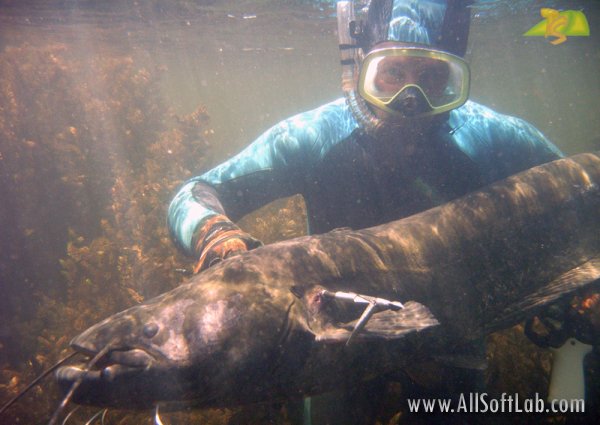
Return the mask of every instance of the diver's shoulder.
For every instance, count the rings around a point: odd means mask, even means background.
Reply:
[[[329,147],[348,137],[358,126],[358,124],[344,98],[339,98],[310,110],[295,115],[284,121],[284,126],[289,132],[294,134],[299,140],[312,145],[319,145],[321,149]]]
[[[534,126],[522,118],[498,112],[486,106],[473,101],[468,101],[461,107],[451,111],[449,119],[451,137],[461,150],[477,162],[497,167],[504,162],[507,169],[511,172],[561,157],[562,153]]]
[[[471,100],[468,100],[464,105],[450,112],[450,122],[452,127],[459,127],[466,124],[474,125],[479,127],[484,126],[488,128],[498,126],[504,130],[519,127],[532,125],[521,118],[499,112],[487,106]]]
[[[294,115],[282,120],[260,135],[245,151],[250,152],[269,152],[281,157],[285,157],[288,162],[293,158],[298,158],[305,162],[318,161],[335,145],[349,136],[358,125],[347,105],[344,98],[340,98],[317,107]]]
[[[503,119],[509,116],[498,112],[487,106],[472,100],[467,100],[464,105],[451,111],[451,116],[461,117],[465,118],[478,117],[490,119]]]

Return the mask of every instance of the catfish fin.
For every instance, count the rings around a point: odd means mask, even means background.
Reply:
[[[427,307],[417,302],[409,301],[404,304],[404,308],[396,311],[390,310],[381,311],[373,314],[361,332],[352,337],[354,339],[394,339],[401,338],[411,333],[423,330],[438,325],[438,321]],[[357,321],[353,321],[336,326],[330,326],[316,334],[316,340],[326,342],[346,342],[351,336]]]
[[[507,308],[500,314],[498,319],[494,321],[486,327],[486,332],[493,332],[502,328],[515,324],[531,315],[531,311],[536,311],[549,304],[557,301],[593,283],[600,278],[600,257],[596,257],[568,271],[535,292],[525,297],[517,303]]]

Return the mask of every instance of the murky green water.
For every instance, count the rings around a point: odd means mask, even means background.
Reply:
[[[598,25],[600,9],[598,2],[558,2],[560,7],[578,10],[583,7],[590,25],[591,37],[569,37],[565,43],[554,46],[542,37],[522,37],[523,33],[540,20],[534,9],[526,13],[504,16],[489,20],[475,20],[470,39],[470,53],[473,79],[472,98],[505,113],[522,117],[532,123],[552,141],[567,153],[574,153],[599,148],[600,127],[597,119],[600,90],[600,77],[598,73],[600,57],[598,33],[593,28]]]

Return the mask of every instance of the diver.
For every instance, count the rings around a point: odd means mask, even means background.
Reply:
[[[278,198],[301,194],[306,204],[309,234],[318,234],[342,227],[360,229],[396,220],[433,207],[523,170],[561,157],[562,153],[533,126],[518,118],[501,114],[468,99],[470,75],[469,67],[463,58],[466,52],[470,21],[469,0],[373,0],[369,2],[338,2],[338,29],[341,58],[343,97],[275,124],[239,154],[201,175],[187,181],[172,200],[168,212],[168,224],[172,238],[182,251],[196,260],[196,273],[228,257],[260,246],[261,242],[238,227],[234,222],[246,214]],[[470,375],[463,379],[457,374],[452,380],[470,386]],[[484,355],[480,346],[471,348]]]

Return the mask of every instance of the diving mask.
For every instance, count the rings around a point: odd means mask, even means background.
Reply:
[[[438,114],[459,107],[467,101],[469,86],[469,67],[460,57],[430,48],[394,46],[390,47],[376,48],[368,53],[362,62],[358,84],[358,93],[370,104],[389,113],[406,117],[418,117]]]

